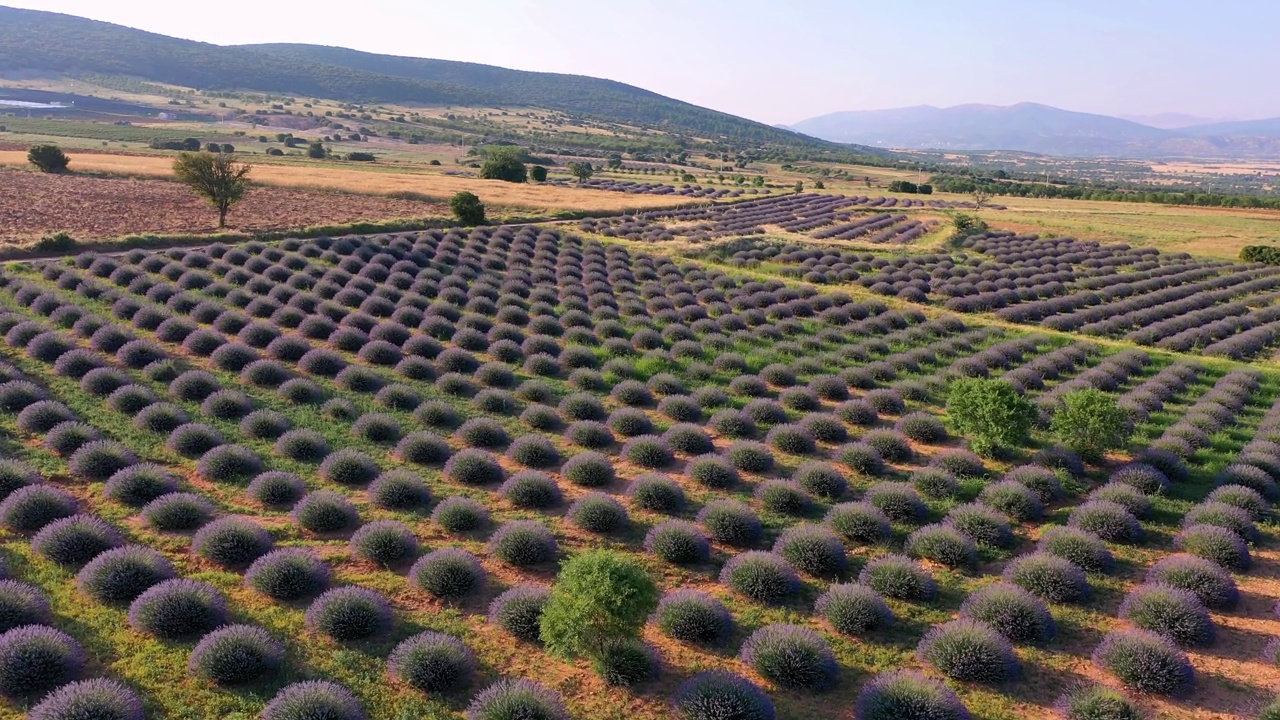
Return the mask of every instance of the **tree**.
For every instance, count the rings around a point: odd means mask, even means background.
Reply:
[[[623,159],[621,155],[617,153],[613,153],[608,156],[606,164],[609,169],[615,170],[622,167],[623,163]]]
[[[798,193],[802,192],[804,188],[802,181],[796,181],[794,188],[794,192]]]
[[[952,223],[958,236],[968,236],[983,232],[987,229],[986,223],[976,216],[964,213],[955,213],[952,217]]]
[[[480,177],[484,179],[495,179],[515,183],[523,183],[527,181],[527,168],[521,159],[522,155],[516,148],[502,147],[491,151],[482,166],[480,172]]]
[[[235,162],[230,154],[192,153],[183,152],[174,162],[174,171],[178,180],[187,185],[217,209],[219,217],[219,229],[226,226],[226,215],[231,206],[243,198],[249,186],[248,176],[252,165]]]
[[[757,175],[753,177],[752,182],[753,187],[763,187],[765,183],[765,176]]]
[[[997,379],[963,378],[952,383],[946,404],[947,416],[957,433],[967,437],[974,451],[989,456],[996,454],[1002,449],[1027,444],[1036,414],[1034,407],[1007,381]]]
[[[540,182],[545,182],[548,175],[548,171],[546,167],[539,165],[534,165],[530,170],[530,176],[533,181]]]
[[[570,659],[584,654],[593,656],[613,642],[638,638],[648,616],[656,609],[659,593],[656,583],[638,562],[615,551],[594,550],[578,555],[564,564],[540,620],[540,637],[550,652]]]
[[[182,141],[182,149],[192,152],[198,152],[200,149],[202,144],[198,138],[187,138]]]
[[[328,151],[321,142],[312,142],[308,147],[307,154],[309,158],[316,159],[325,159],[328,155]]]
[[[1095,388],[1085,388],[1064,395],[1051,420],[1051,430],[1060,442],[1080,454],[1083,458],[1092,462],[1098,462],[1107,450],[1121,448],[1126,444],[1132,429],[1127,413],[1118,406],[1115,397]]]
[[[992,194],[987,190],[981,187],[977,187],[970,193],[977,208],[978,209],[982,209],[989,200]]]
[[[33,145],[29,150],[27,158],[29,162],[43,172],[50,173],[60,173],[67,170],[70,160],[58,146],[50,144]]]
[[[570,162],[567,166],[570,171],[580,183],[584,182],[590,178],[594,173],[594,168],[590,162]]]
[[[814,182],[814,189],[825,189],[825,184],[822,180],[818,180]]]
[[[220,144],[212,142],[206,144],[205,148],[207,152],[214,153],[218,153],[222,152],[222,148]]]
[[[450,198],[450,208],[457,220],[464,225],[480,225],[485,223],[485,207],[478,196],[468,191],[459,191]]]

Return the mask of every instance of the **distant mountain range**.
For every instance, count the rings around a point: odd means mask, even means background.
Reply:
[[[862,151],[870,148],[839,148],[828,142],[674,99],[624,83],[578,75],[527,72],[479,64],[382,55],[332,47],[281,44],[241,46],[222,46],[180,39],[75,16],[0,6],[0,70],[120,76],[205,90],[251,91],[354,102],[473,107],[525,107],[560,111],[599,120],[692,137],[742,144]]]
[[[827,140],[898,149],[964,151],[1004,150],[1063,156],[1109,156],[1133,158],[1280,159],[1280,118],[1248,121],[1207,122],[1190,116],[1151,116],[1146,123],[1103,115],[1070,111],[1034,103],[1022,103],[1010,106],[971,104],[942,108],[923,106],[883,110],[837,112],[797,122],[790,129]]]

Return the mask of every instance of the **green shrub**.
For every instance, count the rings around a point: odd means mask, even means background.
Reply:
[[[527,181],[528,171],[522,160],[523,153],[514,148],[506,147],[500,147],[491,151],[482,166],[479,175],[482,179],[493,179],[516,183],[523,183]]]
[[[455,217],[461,224],[470,226],[475,225],[483,225],[486,221],[485,208],[479,197],[469,191],[461,191],[452,196],[449,205]]]
[[[605,550],[593,550],[576,556],[564,564],[542,615],[540,637],[551,652],[564,657],[573,657],[586,653],[596,656],[614,641],[638,638],[646,619],[656,608],[658,600],[658,586],[638,562],[618,553]]]
[[[75,249],[78,245],[76,240],[66,232],[59,232],[43,237],[34,244],[34,249],[41,252],[68,252]]]
[[[42,172],[49,173],[61,173],[67,170],[70,160],[58,146],[50,144],[33,145],[28,152],[28,161]]]
[[[1124,447],[1131,432],[1130,422],[1125,411],[1117,405],[1115,396],[1094,388],[1088,388],[1064,394],[1061,400],[1061,405],[1054,411],[1051,422],[1051,431],[1065,446],[1075,451],[1087,460],[1098,461],[1107,450]]]
[[[989,456],[1007,448],[1025,445],[1029,439],[1030,431],[1036,416],[1034,408],[1008,381],[982,378],[961,378],[951,384],[946,405],[947,415],[957,433],[968,438],[974,451]]]

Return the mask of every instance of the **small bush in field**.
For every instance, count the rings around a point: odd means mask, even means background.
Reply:
[[[1135,704],[1119,692],[1101,685],[1091,685],[1061,697],[1055,706],[1060,715],[1067,720],[1143,720],[1146,716]]]
[[[78,642],[65,633],[44,625],[25,625],[0,633],[0,694],[11,700],[37,698],[65,683],[77,679],[83,671],[86,662],[85,651]]]
[[[326,681],[315,680],[296,682],[281,689],[264,709],[261,716],[262,720],[303,720],[314,717],[330,720],[363,720],[366,716],[357,698],[349,691],[340,685]]]
[[[921,527],[909,535],[904,545],[904,552],[911,557],[927,559],[950,567],[963,568],[973,567],[977,560],[977,551],[974,539],[952,526],[940,524],[932,524]]]
[[[467,720],[507,720],[515,718],[532,718],[538,720],[569,720],[569,714],[565,709],[559,694],[539,683],[522,679],[504,679],[495,683],[476,695],[467,709]]]
[[[923,501],[912,487],[902,483],[890,482],[878,482],[867,489],[864,495],[864,501],[878,507],[892,520],[898,522],[916,522],[925,515],[927,509]]]
[[[266,530],[253,521],[238,517],[224,517],[203,526],[193,537],[192,546],[196,553],[209,560],[225,567],[234,567],[248,565],[258,558],[267,553],[273,548],[273,541]]]
[[[752,545],[759,541],[763,531],[760,519],[749,507],[739,501],[727,499],[709,501],[698,514],[697,520],[707,531],[712,538],[719,542],[743,547]]]
[[[1114,565],[1114,558],[1103,541],[1093,534],[1076,528],[1058,526],[1050,528],[1043,533],[1037,547],[1038,551],[1063,558],[1089,572],[1109,572]]]
[[[758,602],[769,604],[776,604],[784,601],[799,589],[799,581],[794,571],[788,563],[776,554],[757,551],[747,551],[734,556],[724,567],[720,574],[720,582],[727,585],[743,595]]]
[[[1239,599],[1239,592],[1233,578],[1220,566],[1209,560],[1189,554],[1168,555],[1152,565],[1146,577],[1146,581],[1182,589],[1191,592],[1208,607],[1220,609],[1229,609],[1235,606]]]
[[[432,514],[432,521],[439,525],[448,532],[458,533],[476,530],[488,524],[489,520],[489,513],[483,505],[472,499],[460,496],[453,496],[444,499],[437,505]]]
[[[551,593],[546,587],[530,584],[523,584],[512,587],[494,599],[489,606],[489,621],[521,640],[535,641],[539,638],[541,614]]]
[[[959,619],[935,627],[924,636],[916,650],[920,658],[951,678],[964,681],[997,683],[1019,676],[1020,665],[1009,642],[991,626],[983,622],[970,619]]]
[[[71,516],[76,512],[77,504],[74,498],[63,491],[51,486],[39,484],[33,484],[13,490],[0,504],[0,519],[6,527],[16,532],[34,532],[59,519]]]
[[[232,686],[250,682],[275,674],[283,664],[285,647],[262,628],[251,625],[227,625],[204,636],[192,652],[189,663],[189,670],[195,675],[206,678],[221,686]]]
[[[693,676],[678,688],[672,700],[674,710],[679,720],[722,720],[726,718],[737,720],[775,720],[775,708],[768,695],[746,678],[724,671],[715,670],[701,672]]]
[[[516,520],[503,524],[489,540],[489,551],[496,557],[513,566],[522,567],[553,561],[558,551],[558,544],[553,534],[541,523],[531,520]]]
[[[461,640],[452,636],[434,632],[423,632],[399,643],[388,658],[388,668],[396,676],[419,691],[429,693],[453,691],[465,686],[470,682],[476,663],[473,653]]]
[[[29,719],[34,720],[75,720],[82,718],[109,720],[143,720],[145,716],[142,700],[135,692],[118,681],[101,678],[69,682],[50,693],[38,704],[30,710]]]
[[[713,646],[721,644],[732,634],[733,618],[723,603],[709,595],[695,590],[683,589],[668,594],[661,599],[651,620],[665,635],[679,641]]]
[[[1091,593],[1091,588],[1082,569],[1062,557],[1040,552],[1032,554],[1021,556],[1008,564],[1004,572],[1005,580],[1049,601],[1067,603],[1082,602],[1088,599]]]
[[[813,630],[801,626],[776,624],[765,626],[754,632],[744,643],[740,656],[744,662],[751,666],[764,677],[784,687],[809,690],[825,690],[835,684],[838,668],[835,657],[825,639]]]
[[[1160,584],[1147,584],[1136,588],[1130,592],[1120,607],[1119,616],[1130,621],[1137,627],[1159,633],[1182,645],[1207,645],[1213,642],[1215,635],[1215,626],[1203,604],[1198,597],[1191,591]]]
[[[403,523],[393,520],[380,520],[362,526],[351,536],[350,545],[354,556],[388,567],[403,564],[416,557],[418,550],[418,542],[412,531]]]
[[[1116,676],[1127,688],[1140,692],[1168,695],[1180,694],[1189,690],[1194,682],[1194,671],[1187,656],[1169,640],[1155,633],[1142,630],[1113,632],[1106,636],[1093,654],[1093,661]]]
[[[937,589],[936,583],[926,570],[916,562],[904,556],[888,555],[874,559],[863,568],[858,577],[859,584],[866,585],[886,597],[904,600],[925,601],[930,600],[936,595]]]
[[[359,640],[381,634],[390,628],[393,620],[390,605],[382,595],[371,589],[354,586],[345,586],[329,590],[317,597],[308,608],[305,616],[307,625],[311,629],[325,634],[339,641]]]
[[[1183,551],[1214,562],[1225,568],[1243,572],[1251,566],[1251,554],[1244,540],[1230,530],[1214,525],[1194,525],[1185,528],[1175,538],[1175,546]]]
[[[865,502],[844,503],[831,507],[823,521],[845,539],[861,543],[874,544],[888,537],[892,531],[889,520],[885,513],[875,506]]]
[[[864,686],[855,704],[855,717],[859,720],[898,720],[902,718],[918,718],[922,720],[970,720],[970,714],[954,691],[943,682],[915,671],[901,670],[880,674]]]
[[[221,592],[208,583],[187,579],[170,579],[157,584],[142,593],[131,603],[129,611],[129,623],[134,627],[162,639],[180,639],[197,637],[224,624],[227,614],[225,599]]]
[[[100,602],[115,604],[130,602],[143,592],[156,584],[175,577],[176,572],[172,565],[164,556],[152,549],[137,545],[128,545],[103,552],[84,566],[77,575],[77,583],[83,591]]]
[[[1137,542],[1143,537],[1143,531],[1138,521],[1123,505],[1103,500],[1093,500],[1075,508],[1069,517],[1069,525],[1095,534],[1104,540],[1116,542]]]
[[[858,636],[872,629],[885,626],[893,622],[895,616],[877,592],[867,586],[855,584],[838,584],[830,586],[826,592],[819,597],[815,604],[815,611],[826,619],[838,631],[847,635]]]
[[[670,478],[662,475],[650,474],[642,476],[631,483],[626,491],[633,505],[638,508],[666,514],[671,514],[680,510],[685,505],[685,494],[680,485]]]
[[[42,625],[49,624],[53,617],[47,596],[36,586],[13,580],[0,580],[0,633],[25,625]]]
[[[330,574],[328,566],[311,552],[300,548],[282,548],[263,555],[251,564],[245,575],[247,584],[257,591],[272,598],[287,602],[313,597],[328,589]]]
[[[1017,586],[1005,583],[997,583],[985,587],[971,594],[961,607],[961,614],[986,623],[1013,642],[1043,642],[1052,638],[1056,631],[1056,625],[1048,608],[1043,600]]]

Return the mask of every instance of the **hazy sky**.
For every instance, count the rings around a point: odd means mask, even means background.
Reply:
[[[832,111],[933,104],[1040,102],[1080,111],[1135,115],[1177,112],[1215,118],[1280,117],[1280,53],[1275,52],[1280,4],[1271,0],[1223,0],[1212,4],[1187,0],[771,0],[368,0],[351,3],[220,0],[214,5],[156,0],[0,0],[2,4],[74,14],[175,36],[216,43],[299,42],[344,46],[374,52],[478,62],[522,69],[585,74],[626,82],[686,101],[771,123],[788,123]]]

